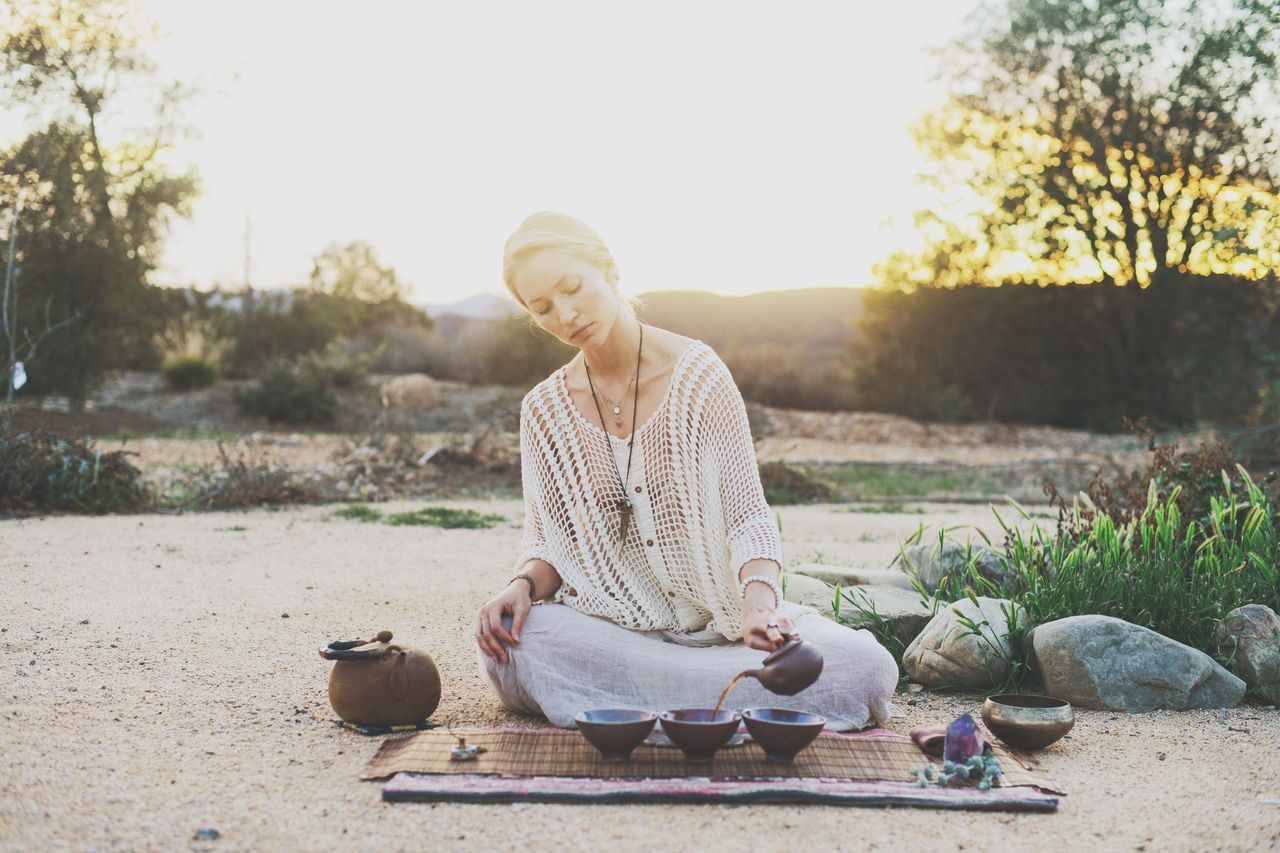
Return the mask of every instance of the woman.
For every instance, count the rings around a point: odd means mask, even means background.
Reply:
[[[661,709],[712,706],[733,674],[756,666],[794,630],[821,646],[826,661],[817,683],[793,697],[778,697],[749,679],[731,691],[725,707],[789,707],[823,714],[833,729],[854,729],[886,718],[897,677],[896,663],[869,633],[840,626],[808,609],[783,601],[779,587],[782,559],[778,530],[762,491],[743,400],[723,362],[702,342],[639,322],[618,287],[618,270],[596,232],[571,217],[543,211],[528,218],[505,244],[504,277],[508,289],[541,329],[579,350],[572,360],[532,389],[522,402],[520,424],[525,527],[515,578],[477,614],[476,633],[483,669],[507,708],[545,715],[555,726],[570,727],[578,710],[608,707]]]

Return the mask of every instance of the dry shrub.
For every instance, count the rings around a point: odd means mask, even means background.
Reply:
[[[229,448],[224,442],[218,441],[219,461],[203,465],[171,482],[165,490],[168,495],[166,510],[200,509],[241,509],[263,506],[320,502],[326,497],[315,476],[309,476],[279,463],[262,442],[249,437]]]
[[[807,503],[825,502],[833,499],[834,494],[830,486],[809,476],[802,471],[781,462],[770,462],[759,465],[759,474],[767,502],[771,505],[785,505]]]
[[[1230,443],[1221,439],[1199,443],[1194,449],[1181,451],[1177,443],[1157,444],[1155,433],[1145,417],[1135,423],[1125,418],[1125,427],[1146,442],[1151,456],[1144,469],[1117,473],[1110,480],[1101,469],[1095,473],[1080,501],[1078,520],[1073,505],[1052,483],[1045,483],[1044,491],[1059,512],[1058,533],[1076,539],[1088,536],[1098,518],[1109,517],[1117,528],[1141,518],[1148,504],[1150,491],[1154,488],[1158,504],[1165,505],[1177,491],[1176,504],[1182,520],[1181,534],[1192,521],[1208,528],[1212,499],[1235,495],[1243,514],[1250,508],[1246,485],[1235,476],[1239,462]],[[1278,479],[1275,471],[1258,478],[1263,481]],[[1230,479],[1224,482],[1224,471]]]
[[[0,511],[43,511],[58,510],[93,513],[134,512],[150,508],[154,497],[143,480],[141,471],[129,462],[127,457],[137,454],[119,451],[102,454],[86,442],[62,437],[40,430],[21,430],[13,428],[8,421],[0,421]]]

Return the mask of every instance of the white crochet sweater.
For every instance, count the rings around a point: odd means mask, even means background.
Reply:
[[[623,493],[618,471],[626,478],[628,440],[611,435],[577,409],[568,392],[562,367],[532,389],[522,401],[520,424],[525,521],[518,567],[537,557],[553,565],[563,581],[553,600],[590,615],[606,618],[631,629],[677,632],[714,631],[733,641],[741,638],[741,611],[737,575],[744,562],[762,557],[783,564],[779,534],[762,490],[744,403],[727,367],[709,346],[696,340],[678,356],[668,390],[653,415],[638,427],[627,494],[635,509],[625,544],[618,545],[619,514],[615,504]]]

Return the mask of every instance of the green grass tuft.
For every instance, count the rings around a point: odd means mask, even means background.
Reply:
[[[387,519],[387,523],[398,526],[408,525],[421,526],[433,526],[448,529],[486,529],[506,520],[502,515],[484,514],[468,509],[456,509],[444,507],[427,507],[421,509],[392,515]]]
[[[333,516],[350,520],[354,520],[364,522],[375,522],[381,520],[382,514],[380,510],[365,504],[352,504],[334,512]]]

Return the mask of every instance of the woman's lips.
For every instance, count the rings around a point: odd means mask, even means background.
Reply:
[[[576,340],[594,326],[594,322],[588,324],[576,332],[571,336],[571,340]]]

